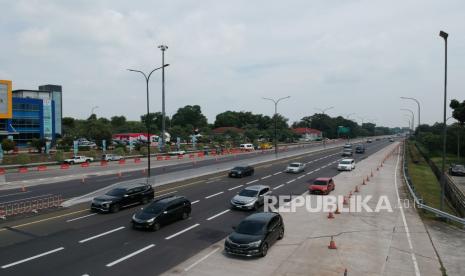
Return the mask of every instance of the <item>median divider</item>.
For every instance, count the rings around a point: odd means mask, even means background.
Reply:
[[[19,173],[27,173],[28,172],[28,168],[26,167],[20,167],[18,170]]]
[[[65,169],[69,169],[70,167],[70,165],[68,164],[61,164],[60,167],[60,169],[65,170]]]
[[[119,165],[123,165],[126,164],[126,160],[124,159],[120,159],[118,162]]]
[[[100,162],[100,166],[107,166],[108,165],[108,161],[104,160],[101,160]]]
[[[89,162],[83,162],[85,163],[81,163],[81,167],[86,168],[90,166]]]

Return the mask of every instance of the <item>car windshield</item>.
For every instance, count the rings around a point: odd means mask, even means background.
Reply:
[[[340,164],[345,164],[343,165],[351,164],[351,161],[345,160],[347,161],[341,161]]]
[[[313,182],[313,186],[314,185],[326,186],[328,182],[323,180],[316,180]]]
[[[344,148],[348,149],[352,148],[352,145],[345,145]]]
[[[298,167],[301,165],[298,163],[293,163],[289,164],[289,167]]]
[[[244,170],[244,167],[235,167],[231,170],[240,171]]]
[[[115,188],[117,189],[113,189],[107,192],[106,195],[113,196],[121,196],[125,194],[126,193],[126,189],[122,188]]]
[[[236,232],[240,234],[251,235],[259,235],[263,234],[265,229],[265,224],[262,222],[258,221],[244,220],[246,221],[242,221],[236,229]]]
[[[258,193],[258,191],[254,190],[245,189],[243,190],[239,193],[239,196],[250,197],[255,197]]]
[[[157,214],[162,212],[165,206],[165,204],[159,202],[155,202],[149,205],[145,208],[144,208],[143,212],[148,213]]]
[[[455,165],[453,168],[457,170],[465,170],[465,166],[463,165]]]

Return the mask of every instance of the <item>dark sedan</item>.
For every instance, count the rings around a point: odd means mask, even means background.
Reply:
[[[465,166],[463,165],[458,164],[454,164],[450,166],[449,170],[449,174],[452,176],[465,176]]]
[[[229,173],[228,176],[231,177],[236,177],[241,178],[245,176],[252,176],[254,173],[254,168],[250,166],[236,166],[238,167],[234,167]]]
[[[284,237],[284,226],[282,218],[280,214],[271,212],[262,212],[253,214],[247,217],[234,229],[235,231],[228,236],[225,241],[225,252],[229,254],[245,256],[249,257],[254,256],[259,256],[263,257],[267,255],[269,247],[277,241]]]

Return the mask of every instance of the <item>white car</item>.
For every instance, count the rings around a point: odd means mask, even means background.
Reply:
[[[77,164],[89,162],[93,162],[95,158],[83,156],[74,156],[73,158],[67,159],[64,160],[64,163],[71,164]]]
[[[122,157],[124,156],[119,155],[109,154],[106,154],[102,155],[102,160],[109,161],[118,161],[124,158]]]
[[[344,159],[340,161],[337,167],[338,171],[353,171],[351,170],[355,169],[355,160],[353,159]]]
[[[305,165],[304,163],[294,162],[288,165],[285,171],[289,173],[296,173],[303,172],[305,169]]]

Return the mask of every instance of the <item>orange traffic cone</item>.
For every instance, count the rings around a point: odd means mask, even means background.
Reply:
[[[346,270],[345,268],[344,275],[345,276],[349,275],[348,274],[347,268]]]
[[[326,217],[329,219],[334,219],[335,218],[332,212],[329,212],[328,216]]]
[[[81,183],[85,183],[85,177],[82,177],[81,179]]]
[[[367,183],[368,182],[370,181],[370,180],[368,175],[366,178]]]
[[[379,171],[379,165],[377,168],[377,171]]]
[[[338,206],[337,207],[334,213],[335,214],[340,214],[340,212]]]
[[[358,185],[356,185],[355,188],[354,192],[358,193],[359,191]]]
[[[120,170],[118,173],[118,177],[121,178],[122,176],[122,172]]]
[[[337,249],[335,242],[333,238],[333,236],[331,236],[330,245],[329,243],[328,249]]]
[[[362,180],[362,185],[366,185],[365,179]]]
[[[27,191],[25,186],[23,185],[21,188],[22,193],[23,192],[26,192]]]

